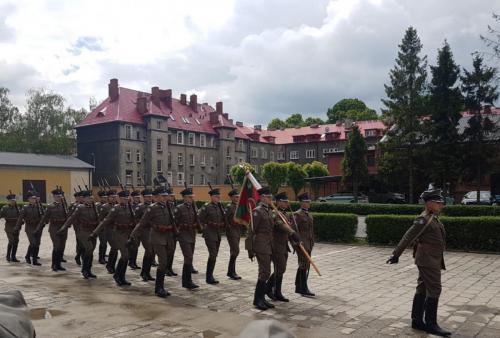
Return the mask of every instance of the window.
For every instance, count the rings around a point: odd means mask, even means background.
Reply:
[[[161,160],[157,160],[157,172],[160,173],[163,171],[162,168],[162,160],[160,159]]]
[[[306,152],[306,158],[310,159],[315,158],[315,149],[307,149]]]
[[[204,174],[201,174],[200,184],[202,185],[206,185],[206,178]]]
[[[240,139],[239,141],[238,139],[238,144],[237,148],[238,147],[237,149],[240,151],[244,151],[244,141]]]
[[[231,165],[226,165],[226,173],[225,171],[226,175],[230,174],[231,169]]]
[[[368,129],[366,130],[365,131],[365,137],[373,137],[377,135],[377,130],[375,129]]]
[[[177,144],[184,144],[184,135],[182,131],[177,131]]]
[[[206,164],[206,156],[205,154],[201,154],[200,157],[200,166],[205,166]]]
[[[167,159],[168,166],[171,166],[172,162],[172,159],[171,152],[168,152]]]
[[[140,131],[137,131],[136,134],[136,139],[139,140],[140,140]]]
[[[168,171],[167,174],[167,182],[171,185],[173,184],[172,179],[173,175],[172,177],[172,171]]]
[[[258,152],[257,148],[253,147],[251,149],[251,158],[258,158]]]
[[[375,167],[375,156],[372,154],[368,154],[366,158],[367,166],[373,167],[374,165]]]
[[[196,123],[199,125],[201,125],[200,121],[196,118],[195,119]]]
[[[137,171],[136,180],[136,181],[138,185],[141,181],[142,183],[142,179],[140,171]]]
[[[126,178],[125,185],[132,185],[132,179],[133,171],[131,170],[126,170]]]
[[[274,161],[274,152],[272,151],[271,150],[269,154],[270,156],[270,160],[273,161]]]
[[[125,125],[125,138],[127,139],[131,139],[132,131],[132,125]]]
[[[178,165],[183,165],[183,155],[182,153],[178,153]]]
[[[283,152],[278,152],[277,155],[277,160],[285,160],[285,153]]]
[[[210,147],[214,148],[215,146],[215,140],[213,136],[210,138]]]
[[[190,166],[195,166],[195,159],[194,154],[189,154],[189,162]]]
[[[141,163],[141,154],[140,150],[136,150],[136,161],[137,163]]]
[[[290,154],[290,159],[299,159],[299,152],[297,151],[291,151]]]
[[[132,157],[131,152],[132,154],[131,150],[126,150],[126,154],[125,152],[126,158],[126,162],[132,162]]]
[[[231,148],[229,145],[226,149],[226,158],[229,159],[231,158]]]
[[[177,185],[181,185],[180,186],[184,185],[184,172],[178,172],[177,175]]]
[[[162,125],[161,121],[159,119],[157,122],[157,129],[161,129]]]
[[[206,135],[202,134],[200,136],[200,147],[206,147]]]
[[[195,145],[195,134],[193,133],[189,133],[188,136],[188,145],[193,146]]]
[[[190,174],[189,179],[189,183],[190,185],[194,185],[194,174]]]
[[[263,159],[267,159],[267,150],[263,147],[261,147],[261,158]]]
[[[162,150],[162,140],[161,138],[157,138],[157,152],[162,152],[163,148]]]

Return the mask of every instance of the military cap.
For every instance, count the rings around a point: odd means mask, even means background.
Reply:
[[[258,195],[265,196],[272,196],[271,192],[269,188],[270,187],[263,187],[259,189],[256,191],[260,194]]]
[[[115,190],[109,190],[108,192],[108,196],[117,196],[117,191]]]
[[[431,201],[441,203],[445,203],[445,200],[442,194],[442,193],[441,189],[436,189],[432,188],[423,192],[420,197],[424,202],[428,202]]]
[[[51,191],[52,196],[53,195],[62,195],[64,194],[62,190],[58,188]]]
[[[288,201],[288,197],[286,193],[287,192],[281,192],[275,195],[276,202],[277,201]]]
[[[37,197],[36,193],[35,193],[32,191],[28,191],[26,195],[26,199],[27,198]]]
[[[80,192],[80,196],[85,197],[90,197],[91,195],[91,191],[85,190],[84,190]]]
[[[183,196],[193,196],[194,194],[191,188],[187,188],[183,190],[182,189],[181,194]]]
[[[311,200],[307,192],[305,192],[297,196],[298,200],[302,202],[310,202]]]
[[[236,189],[232,189],[228,194],[229,197],[231,197],[239,195],[239,191]]]
[[[147,188],[146,188],[141,191],[141,195],[146,196],[151,196],[153,195],[153,191]]]
[[[74,197],[78,197],[81,196],[81,192],[79,191],[75,192],[73,195]]]
[[[118,196],[122,198],[129,197],[130,195],[129,191],[125,190],[121,190],[123,191],[118,192]]]
[[[155,189],[156,195],[164,196],[168,196],[169,194],[169,193],[165,187],[159,186],[161,187],[159,187]]]
[[[209,195],[212,196],[216,196],[220,195],[220,189],[218,188],[213,188],[215,189],[211,189],[209,192]]]
[[[101,197],[107,197],[108,195],[108,193],[106,191],[102,190],[101,189],[98,193],[98,196]]]
[[[9,194],[6,196],[7,200],[16,200],[16,195],[14,194]]]

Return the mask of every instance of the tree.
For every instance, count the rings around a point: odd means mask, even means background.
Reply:
[[[267,183],[272,193],[275,194],[277,193],[280,186],[284,183],[286,183],[287,177],[287,172],[288,168],[285,163],[268,162],[263,165],[262,170],[262,177]]]
[[[464,97],[465,108],[472,114],[464,131],[463,136],[465,141],[469,143],[465,150],[464,157],[464,166],[465,172],[476,179],[477,185],[477,203],[480,199],[480,194],[482,177],[488,173],[492,157],[494,157],[494,151],[491,144],[488,143],[489,136],[496,130],[495,125],[488,116],[481,115],[481,110],[484,105],[492,105],[495,100],[499,97],[498,90],[498,86],[493,84],[497,69],[484,66],[482,57],[476,54],[473,59],[473,68],[470,72],[464,69],[464,74],[461,78],[462,82],[462,90]],[[475,166],[475,171],[471,173],[469,169],[471,164]]]
[[[255,175],[255,171],[254,167],[250,164],[246,162],[243,162],[236,164],[231,167],[230,172],[232,178],[235,183],[239,185],[242,185],[247,171],[249,171],[254,175]]]
[[[352,184],[355,203],[358,199],[358,188],[361,181],[368,176],[368,171],[366,161],[366,155],[367,147],[364,139],[357,126],[353,126],[352,131],[349,135],[345,150],[344,157],[342,162],[343,174],[343,182],[350,181]]]
[[[332,107],[328,109],[327,114],[329,123],[335,123],[338,121],[342,121],[346,119],[349,119],[357,121],[362,120],[375,120],[379,118],[375,110],[368,108],[364,102],[356,98],[351,98],[349,99],[343,99],[339,101]]]
[[[275,118],[271,120],[267,126],[267,129],[279,129],[286,128],[287,126],[286,122],[278,118]]]
[[[308,176],[306,170],[301,165],[294,162],[288,162],[286,164],[288,168],[287,184],[292,187],[296,199],[298,194],[300,190],[304,188],[305,184],[305,180]]]
[[[492,27],[493,26],[488,25],[488,32],[489,36],[485,36],[481,35],[480,37],[483,42],[489,47],[492,49],[493,55],[495,57],[499,59],[500,59],[500,29]],[[494,20],[498,23],[500,23],[500,15],[493,13],[492,15]]]
[[[304,166],[303,167],[309,177],[321,177],[328,176],[329,174],[327,166],[321,162],[317,161],[312,161],[314,162],[304,164]]]
[[[23,122],[22,117],[17,107],[12,104],[8,96],[9,90],[6,88],[0,87],[0,151],[4,151],[19,152],[23,151],[23,141],[22,126]]]
[[[285,122],[288,128],[299,127],[305,126],[304,125],[304,121],[302,116],[300,113],[296,113],[294,114],[293,114],[285,120]]]
[[[429,171],[430,178],[441,187],[444,188],[447,182],[456,183],[460,173],[460,147],[457,146],[460,142],[460,136],[457,128],[461,115],[463,101],[460,89],[458,83],[460,72],[460,68],[455,64],[449,44],[445,41],[443,47],[438,51],[437,62],[437,66],[430,66],[432,78],[429,88],[430,92],[428,104],[430,112],[430,119],[425,122],[426,150],[429,155],[424,157],[431,159],[432,163],[427,166],[433,169]]]
[[[325,123],[321,118],[315,117],[307,117],[304,122],[304,126],[310,126],[315,124],[320,125],[324,124]]]
[[[386,122],[394,127],[388,130],[385,150],[391,152],[402,152],[401,156],[407,169],[409,202],[413,204],[414,192],[415,160],[415,147],[419,143],[422,127],[420,119],[425,113],[426,66],[427,66],[426,56],[420,57],[422,46],[416,30],[409,26],[400,45],[395,67],[390,72],[390,85],[384,85],[387,98],[381,100],[387,109],[383,111]],[[392,173],[384,173],[390,176]]]

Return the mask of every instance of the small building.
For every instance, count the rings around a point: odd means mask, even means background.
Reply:
[[[93,166],[73,156],[53,155],[49,155],[26,153],[0,152],[0,200],[4,200],[9,190],[18,195],[18,200],[26,200],[24,197],[28,191],[34,189],[40,194],[42,202],[52,202],[52,197],[50,193],[56,186],[61,186],[68,196],[68,200],[72,199],[73,192],[79,190],[80,186],[83,190],[86,185],[91,188]]]

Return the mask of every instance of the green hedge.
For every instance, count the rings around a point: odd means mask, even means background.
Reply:
[[[350,243],[354,240],[357,229],[357,216],[353,214],[340,214],[318,213],[313,213],[315,238],[319,241]]]
[[[445,226],[446,234],[446,242],[447,248],[460,250],[473,251],[477,251],[500,252],[500,217],[487,216],[477,217],[448,217],[444,216],[439,218]],[[367,239],[368,243],[373,244],[396,245],[408,228],[413,224],[414,216],[390,215],[371,215],[366,218],[367,230]]]

